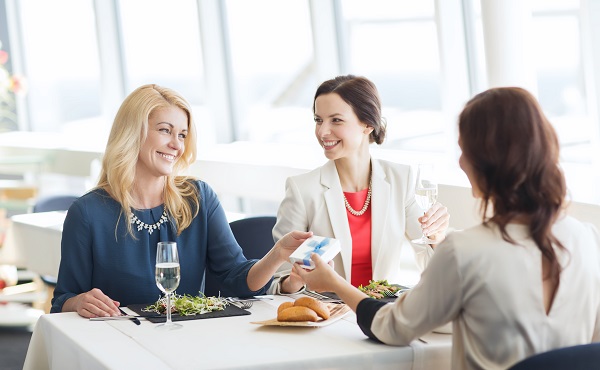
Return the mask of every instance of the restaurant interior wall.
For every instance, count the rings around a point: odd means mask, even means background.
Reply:
[[[244,141],[254,145],[257,151],[285,146],[298,149],[285,155],[298,159],[322,155],[313,133],[312,94],[320,82],[336,75],[350,73],[369,77],[379,86],[389,135],[381,150],[391,160],[413,164],[425,158],[436,160],[446,184],[469,185],[457,166],[458,151],[455,117],[469,97],[501,80],[531,88],[560,135],[563,166],[573,200],[600,204],[598,188],[599,166],[599,103],[600,37],[593,19],[600,18],[600,0],[506,1],[446,0],[381,0],[366,2],[354,0],[255,0],[183,0],[176,2],[153,0],[102,1],[96,0],[1,0],[0,11],[6,15],[12,70],[27,77],[27,93],[18,97],[21,131],[61,134],[68,145],[103,151],[112,119],[123,97],[142,83],[156,83],[180,90],[192,103],[199,132],[199,157],[211,152],[215,145]],[[251,214],[275,213],[277,202],[252,199],[225,199],[226,207]],[[85,191],[91,180],[68,178],[63,182],[54,174],[44,174],[52,179],[47,186],[64,187],[66,182],[73,193]],[[512,80],[490,60],[490,55],[502,55],[502,60],[523,75],[522,80]],[[506,39],[515,35],[497,30],[518,26],[525,33],[522,41]],[[493,25],[502,11],[516,16],[511,24]],[[264,157],[266,165],[282,153],[272,152]],[[512,42],[526,51],[504,49]]]

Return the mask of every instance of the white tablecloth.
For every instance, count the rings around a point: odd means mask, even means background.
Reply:
[[[179,322],[183,325],[183,329],[167,332],[155,330],[156,325],[142,319],[140,327],[129,321],[90,321],[80,317],[75,313],[50,314],[41,317],[34,331],[28,351],[24,369],[166,369],[205,369],[241,368],[250,369],[363,369],[367,368],[388,369],[450,369],[451,335],[430,333],[422,338],[426,343],[416,340],[408,347],[396,347],[379,344],[370,340],[361,332],[352,313],[329,326],[316,328],[282,327],[259,326],[250,322],[271,319],[276,316],[276,308],[281,302],[291,298],[278,296],[272,301],[259,301],[250,309],[251,315],[234,317],[196,320]]]

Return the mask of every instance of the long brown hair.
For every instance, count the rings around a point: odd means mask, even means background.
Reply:
[[[332,79],[325,81],[318,87],[313,100],[313,114],[315,111],[315,103],[317,98],[321,95],[332,93],[338,94],[347,104],[351,106],[359,121],[373,128],[369,138],[370,143],[382,144],[385,138],[387,126],[385,120],[381,116],[381,103],[378,91],[374,83],[365,77],[350,75],[336,77]]]
[[[519,218],[527,221],[531,236],[543,255],[550,264],[549,277],[558,279],[561,269],[553,245],[565,249],[552,233],[552,226],[561,212],[566,194],[566,186],[564,177],[559,165],[559,143],[554,129],[543,113],[536,99],[524,89],[512,87],[490,89],[477,95],[467,103],[459,118],[459,131],[463,155],[471,163],[482,198],[481,209],[484,224],[493,223],[499,226],[503,239],[514,244],[515,242],[506,231],[507,224]],[[493,209],[491,216],[487,217],[486,212],[490,203]]]

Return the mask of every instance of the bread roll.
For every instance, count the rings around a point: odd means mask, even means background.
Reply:
[[[278,312],[277,319],[279,321],[293,322],[306,321],[310,321],[315,322],[319,320],[317,313],[311,309],[307,307],[301,306],[291,306],[293,307],[286,308]]]
[[[311,297],[302,297],[295,300],[294,306],[300,306],[309,308],[315,312],[320,317],[326,320],[330,317],[330,312],[326,304]]]
[[[278,308],[277,312],[278,314],[283,310],[287,308],[293,307],[294,305],[294,303],[292,302],[283,302]]]

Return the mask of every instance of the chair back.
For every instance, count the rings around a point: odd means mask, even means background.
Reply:
[[[241,247],[243,251],[244,255],[247,259],[259,259],[265,256],[268,251],[273,247],[274,243],[272,234],[272,230],[277,220],[276,216],[258,216],[245,218],[231,222],[230,226],[234,236]],[[205,288],[204,292],[206,296],[216,296],[220,294],[222,296],[233,296],[234,294],[221,286],[219,281],[214,274],[207,270],[205,273]]]
[[[519,362],[508,369],[509,370],[585,370],[595,368],[600,364],[600,343],[586,344],[560,348],[534,355]]]
[[[67,210],[78,197],[74,195],[52,195],[39,198],[33,207],[33,213],[45,212]]]

